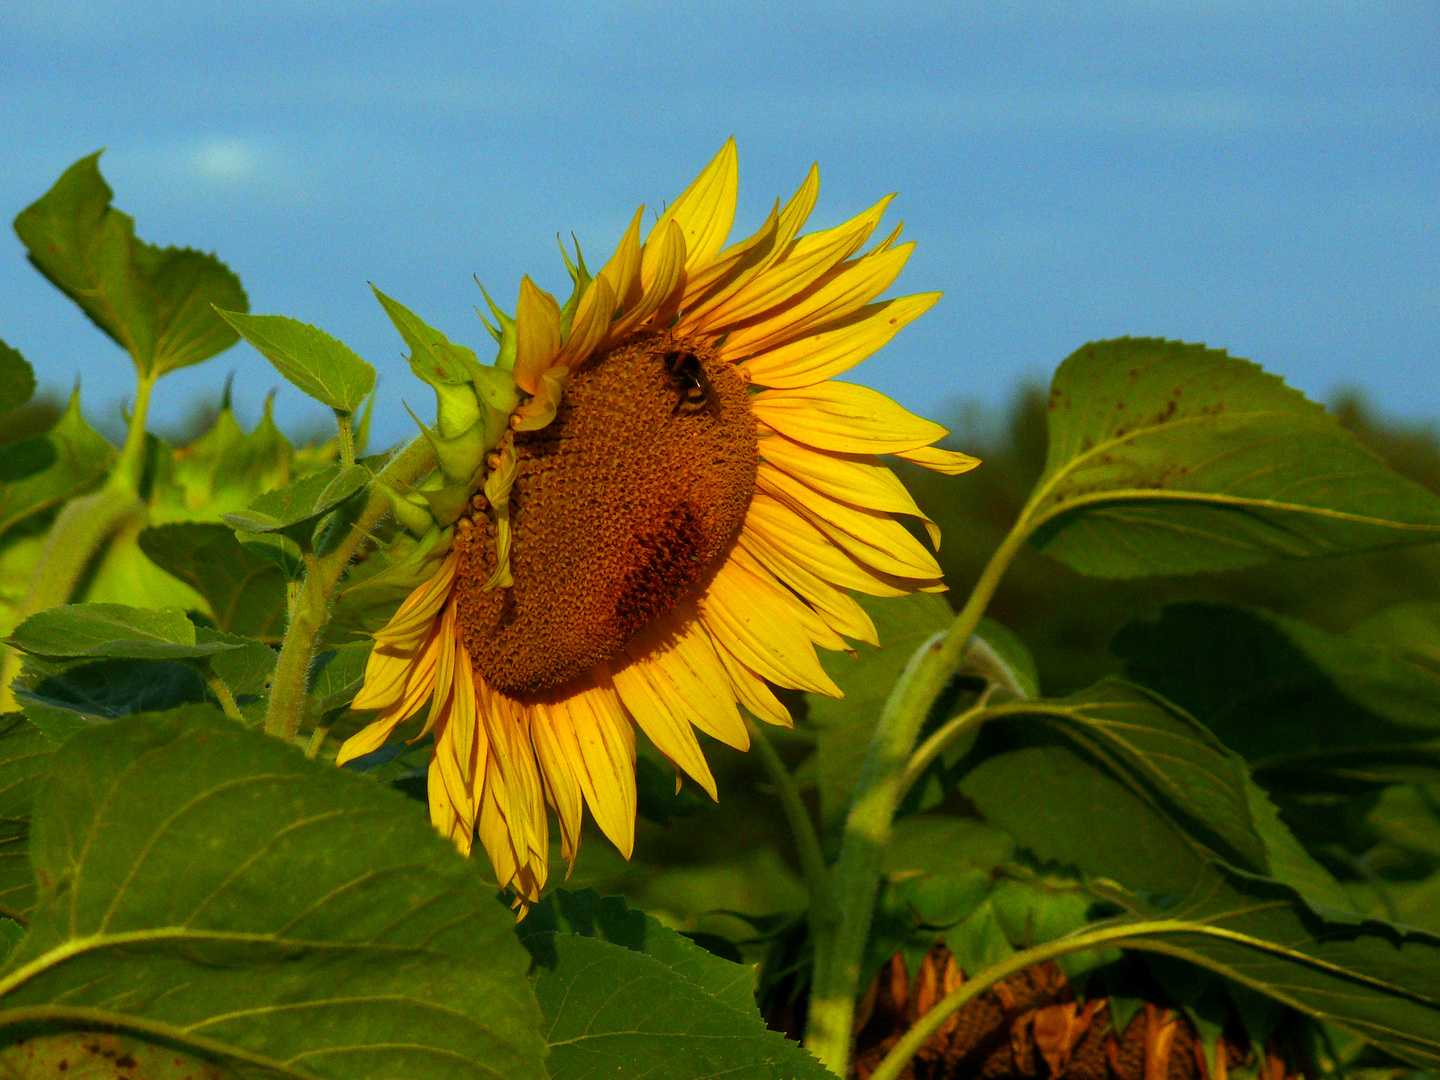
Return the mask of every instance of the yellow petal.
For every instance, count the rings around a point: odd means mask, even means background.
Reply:
[[[862,214],[839,227],[794,240],[783,257],[752,278],[728,300],[714,308],[708,316],[710,322],[739,323],[790,301],[857,250],[874,229],[891,197],[887,197]]]
[[[363,685],[352,702],[351,708],[358,710],[385,709],[396,703],[403,695],[414,657],[409,655],[392,655],[377,647],[373,649],[367,659]]]
[[[634,732],[611,688],[591,687],[579,692],[558,697],[547,703],[555,737],[573,768],[581,791],[598,826],[627,859],[632,852],[636,802],[634,772]]]
[[[640,300],[613,322],[602,344],[602,349],[619,340],[662,308],[667,302],[678,303],[678,288],[683,279],[685,254],[683,237],[678,226],[672,222],[667,225],[658,242],[647,243],[642,257],[641,276],[644,290]]]
[[[780,581],[793,590],[811,606],[830,627],[840,634],[873,645],[879,645],[877,633],[870,617],[852,597],[826,582],[811,571],[774,547],[753,530],[742,529],[736,545],[748,551]]]
[[[822,450],[860,454],[895,453],[928,445],[949,434],[942,426],[912,414],[887,397],[869,388],[842,382],[830,381],[813,386],[788,390],[766,390],[750,398],[754,418],[793,440]]]
[[[867,305],[843,319],[829,323],[810,334],[749,357],[741,365],[756,385],[775,388],[794,388],[812,385],[844,373],[888,343],[899,330],[929,309],[941,297],[940,292],[915,295]],[[720,349],[722,356],[728,356],[723,343]]]
[[[793,728],[793,720],[788,711],[778,700],[763,679],[743,664],[720,640],[712,638],[711,643],[737,698],[742,706],[759,720],[776,726]]]
[[[928,446],[896,452],[897,456],[928,469],[947,475],[958,475],[969,471],[981,464],[981,460],[963,453]]]
[[[815,490],[835,500],[874,511],[904,514],[922,519],[933,544],[938,550],[940,539],[939,529],[933,521],[918,508],[909,492],[894,474],[871,455],[841,455],[816,451],[777,434],[759,439],[759,452],[766,461]]]
[[[555,362],[557,366],[574,368],[591,355],[603,340],[609,329],[616,306],[616,299],[610,282],[604,278],[597,278],[582,297],[570,337],[560,351]]]
[[[438,623],[435,641],[435,671],[430,705],[421,735],[431,730],[442,711],[448,710],[454,688],[456,644],[455,617],[456,604],[448,604],[444,609]]]
[[[597,275],[597,279],[604,279],[609,283],[618,308],[626,308],[638,301],[640,293],[641,245],[639,234],[644,207],[640,206],[636,212],[614,254]],[[610,318],[615,317],[616,311],[611,311]]]
[[[763,259],[773,248],[774,239],[778,232],[780,203],[777,199],[770,213],[755,234],[723,251],[708,264],[687,271],[681,307],[687,312],[711,291],[733,274],[737,274]],[[688,316],[680,322],[682,328],[688,325]]]
[[[733,331],[725,344],[725,356],[736,359],[780,345],[853,313],[872,301],[893,283],[913,251],[914,243],[908,243],[895,248],[846,262],[828,272],[804,295]]]
[[[541,375],[552,367],[561,346],[560,306],[554,297],[537,287],[527,275],[522,278],[516,312],[516,357],[513,373],[515,383],[527,393],[533,394],[537,392]]]
[[[812,165],[806,179],[798,190],[779,212],[774,233],[769,243],[756,246],[724,284],[694,304],[694,311],[687,311],[677,329],[682,332],[712,328],[718,324],[711,314],[726,302],[755,277],[761,274],[782,257],[813,208],[818,194],[818,166]]]
[[[433,575],[414,590],[410,594],[385,626],[374,634],[377,647],[393,654],[415,650],[429,633],[435,615],[449,595],[458,562],[458,554],[452,551],[443,558]]]
[[[787,609],[765,602],[762,584],[731,560],[714,575],[696,605],[700,619],[712,638],[720,642],[750,670],[778,685],[840,697],[842,693],[820,666],[809,638]]]
[[[547,707],[542,703],[533,705],[531,729],[538,764],[545,781],[547,797],[556,811],[561,831],[562,855],[572,867],[577,856],[580,843],[583,812],[583,799],[580,787],[563,742],[557,736],[555,730],[555,718]]]
[[[886,514],[851,507],[823,496],[763,462],[757,472],[757,488],[785,501],[812,522],[836,544],[857,560],[884,573],[904,578],[937,579],[943,575],[933,556],[901,525]]]
[[[496,764],[502,778],[506,801],[501,808],[514,836],[518,865],[525,866],[537,855],[543,862],[548,856],[548,828],[543,791],[531,741],[529,711],[525,705],[478,682],[476,686],[482,718],[490,746],[490,760]]]
[[[475,820],[475,809],[473,801],[473,787],[464,777],[470,763],[461,761],[458,747],[452,736],[454,727],[447,719],[439,728],[431,760],[429,797],[433,821],[441,831],[445,831],[436,815],[436,800],[442,800],[449,803],[449,825],[457,839],[463,836],[463,850],[469,851]]]
[[[698,267],[710,261],[721,249],[733,223],[738,185],[738,156],[733,136],[692,183],[666,210],[651,233],[651,238],[662,235],[669,222],[674,221],[681,229],[687,253],[685,264],[687,269]]]
[[[509,796],[497,760],[492,756],[488,764],[485,784],[482,789],[477,824],[479,837],[496,874],[497,881],[501,888],[512,887],[520,875],[521,857],[503,808],[509,804]]]
[[[891,597],[909,594],[914,588],[901,588],[891,584],[888,578],[851,557],[812,522],[789,504],[764,492],[757,492],[752,498],[743,529],[765,541],[772,549],[811,571],[830,584],[870,595]]]
[[[389,713],[384,717],[374,721],[346,740],[340,748],[336,758],[336,766],[342,766],[355,759],[378,749],[383,746],[396,726],[406,718],[396,713]]]
[[[699,730],[730,746],[743,750],[749,747],[749,736],[729,689],[729,682],[708,637],[699,624],[692,604],[682,604],[637,636],[625,649],[632,661],[644,661],[651,672],[663,672],[666,687],[673,686],[684,708],[683,715]]]
[[[472,821],[469,828],[465,828],[465,823],[450,796],[445,783],[444,768],[438,755],[432,754],[427,773],[427,788],[430,817],[433,827],[443,836],[452,841],[463,856],[470,853],[474,831]]]
[[[623,704],[642,731],[669,760],[688,774],[714,799],[718,799],[715,782],[692,728],[689,718],[691,710],[660,664],[654,664],[643,658],[616,667],[612,672],[613,682]]]
[[[730,559],[755,580],[747,583],[757,600],[787,610],[815,645],[833,651],[845,651],[850,647],[811,607],[778,581],[770,571],[742,546],[737,545],[731,550]]]

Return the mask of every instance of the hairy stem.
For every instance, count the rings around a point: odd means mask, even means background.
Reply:
[[[961,664],[968,643],[1000,581],[1029,532],[1028,514],[1022,515],[985,567],[966,603],[947,631],[937,634],[918,649],[886,700],[869,748],[846,823],[839,859],[834,872],[834,891],[841,918],[828,954],[817,954],[804,1044],[837,1076],[848,1075],[855,1002],[881,874],[882,856],[889,839],[891,824],[904,792],[903,781],[914,745],[929,711]]]
[[[372,483],[363,509],[340,541],[322,557],[307,552],[305,577],[290,611],[290,620],[273,675],[265,722],[266,733],[293,743],[304,715],[308,678],[316,644],[328,621],[330,599],[355,553],[392,506],[386,485],[409,486],[436,467],[434,451],[423,436],[413,440],[392,458],[376,477],[385,483]]]
[[[220,677],[206,664],[202,673],[208,688],[215,697],[225,715],[232,719],[243,723],[244,719],[240,712],[232,693],[225,681]]]
[[[764,768],[774,784],[794,840],[808,893],[807,919],[816,954],[828,951],[839,919],[839,913],[835,903],[831,879],[817,831],[793,778],[760,726],[747,718],[752,743]]]
[[[341,468],[348,468],[355,463],[355,442],[351,413],[336,408],[335,413],[337,425]]]

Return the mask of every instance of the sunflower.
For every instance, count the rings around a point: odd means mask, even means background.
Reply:
[[[763,721],[788,727],[792,721],[770,685],[840,696],[814,649],[848,650],[847,638],[878,645],[875,627],[850,592],[886,596],[944,589],[936,559],[891,514],[915,516],[938,544],[938,532],[877,453],[954,475],[974,467],[975,458],[931,446],[948,432],[872,390],[833,379],[881,347],[939,298],[933,293],[879,301],[913,250],[895,231],[862,253],[890,198],[832,229],[800,236],[818,194],[818,170],[748,238],[725,247],[736,206],[737,160],[733,139],[661,216],[642,244],[638,210],[613,256],[594,277],[567,259],[576,287],[565,307],[524,277],[513,321],[501,313],[502,358],[520,392],[504,437],[487,451],[431,573],[378,632],[355,708],[380,710],[376,720],[342,745],[339,764],[382,746],[397,725],[429,704],[424,728],[434,734],[428,798],[435,826],[467,853],[477,832],[501,882],[523,902],[537,899],[547,877],[550,807],[558,824],[563,857],[574,866],[584,809],[626,858],[634,847],[636,726],[674,765],[715,799],[716,786],[694,730],[744,751],[750,740],[739,706]]]

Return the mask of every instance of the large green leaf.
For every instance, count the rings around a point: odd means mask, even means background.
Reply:
[[[1368,1040],[1404,1061],[1434,1069],[1440,1062],[1440,936],[1374,921],[1335,922],[1319,918],[1292,888],[1272,881],[1251,878],[1211,865],[1203,875],[1195,892],[1179,905],[1161,907],[1137,897],[1105,892],[1131,910],[1131,919],[1152,924],[1149,929],[1111,943],[1180,957]]]
[[[71,397],[65,413],[45,435],[36,437],[47,445],[49,462],[41,471],[26,474],[12,482],[0,484],[0,536],[16,524],[32,515],[54,507],[98,484],[106,475],[116,455],[115,449],[88,425],[81,415],[78,390]]]
[[[1250,782],[1242,760],[1188,714],[1157,695],[1118,679],[1108,678],[1087,690],[1063,699],[1022,703],[1009,715],[990,722],[973,755],[959,763],[961,789],[989,819],[1045,859],[1056,860],[1152,894],[1185,894],[1216,855],[1233,865],[1258,874],[1284,875],[1319,905],[1346,906],[1343,892],[1296,844],[1262,794]],[[1044,792],[1044,798],[1022,797],[1028,792]]]
[[[145,609],[116,604],[74,604],[52,608],[29,617],[15,631],[7,642],[25,652],[45,658],[64,659],[95,658],[165,660],[187,660],[205,658],[240,647],[234,643],[220,640],[197,642],[195,628],[183,611],[175,608]]]
[[[533,932],[520,925],[536,963],[535,992],[545,1016],[549,1073],[554,1080],[595,1076],[643,1080],[824,1080],[831,1075],[801,1047],[765,1027],[750,993],[751,969],[714,957],[644,915],[626,912],[621,904],[581,893],[551,901]]]
[[[837,699],[815,694],[807,695],[807,717],[816,730],[816,760],[822,819],[836,822],[848,809],[879,715],[892,686],[917,648],[933,634],[948,627],[954,617],[947,603],[935,594],[918,593],[895,599],[858,598],[875,625],[880,643],[879,648],[856,642],[854,657],[846,653],[820,652],[821,663],[846,696]]]
[[[1379,616],[1367,630],[1348,636],[1327,633],[1299,621],[1259,610],[1196,603],[1167,606],[1156,620],[1133,623],[1118,634],[1111,647],[1126,663],[1126,673],[1192,712],[1264,775],[1285,773],[1334,774],[1357,780],[1371,774],[1378,782],[1440,773],[1440,673],[1414,658],[1426,641],[1383,637],[1383,627],[1405,625],[1427,611],[1413,605]]]
[[[48,774],[56,747],[20,714],[11,713],[0,718],[0,915],[13,920],[26,920],[36,901],[36,883],[29,857],[30,818],[43,778]]]
[[[42,889],[29,934],[0,973],[0,1031],[20,1033],[39,1016],[55,1027],[100,1027],[271,1076],[348,1078],[541,1077],[543,1045],[534,1000],[524,978],[525,954],[513,937],[513,918],[406,800],[358,777],[312,762],[279,741],[245,730],[203,707],[103,724],[71,740],[56,755],[54,771],[35,809],[31,854]]]
[[[238,278],[214,256],[189,249],[159,248],[136,239],[133,220],[110,205],[113,193],[98,171],[98,152],[73,164],[47,193],[17,216],[14,228],[28,250],[32,263],[78,305],[93,322],[131,355],[141,375],[155,375],[203,361],[235,343],[239,336],[212,310],[212,305],[243,311],[249,306]]]
[[[19,352],[0,340],[0,417],[25,404],[33,395],[36,386],[32,367]]]
[[[154,563],[198,591],[209,605],[217,627],[222,631],[276,643],[283,637],[287,618],[286,577],[278,567],[238,541],[232,528],[216,523],[186,522],[147,528],[139,537],[140,548]]]
[[[1397,474],[1322,409],[1253,364],[1204,347],[1160,340],[1124,338],[1087,344],[1066,359],[1055,374],[1050,396],[1049,453],[1027,520],[1036,546],[1085,574],[1114,578],[1232,569],[1280,558],[1308,557],[1440,539],[1440,498]]]
[[[315,327],[287,317],[275,315],[250,315],[229,311],[218,311],[219,315],[264,356],[283,376],[304,393],[336,410],[351,413],[358,409],[375,385],[376,370],[341,342]]]

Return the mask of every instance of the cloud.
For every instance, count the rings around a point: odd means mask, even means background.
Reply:
[[[224,185],[251,184],[265,180],[269,170],[266,157],[255,144],[245,139],[233,137],[213,137],[202,140],[190,150],[189,156],[192,167],[201,179]]]

